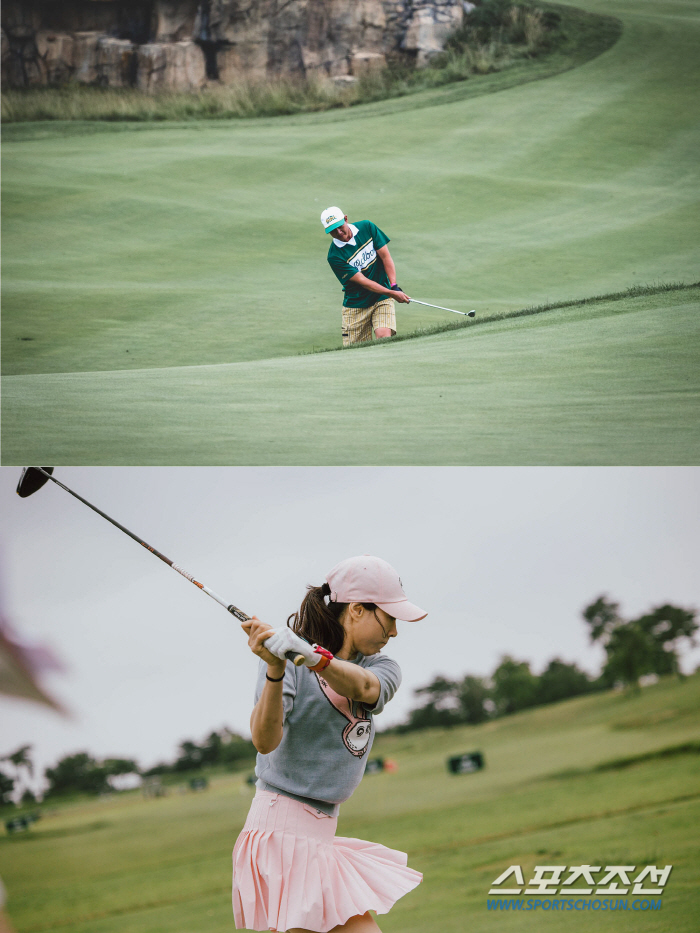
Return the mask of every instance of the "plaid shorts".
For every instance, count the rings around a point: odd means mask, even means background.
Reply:
[[[372,340],[372,331],[381,328],[390,328],[395,335],[396,328],[395,304],[393,298],[384,298],[368,308],[362,308],[342,307],[342,328],[343,346]]]

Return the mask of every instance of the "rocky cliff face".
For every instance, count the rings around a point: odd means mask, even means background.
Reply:
[[[383,66],[389,57],[409,57],[420,66],[441,49],[448,34],[461,22],[465,5],[461,0],[202,0],[20,0],[5,0],[2,6],[2,84],[17,87],[64,83],[70,80],[112,87],[136,86],[148,92],[164,89],[195,89],[212,80],[227,84],[244,77],[305,76],[320,72],[341,80],[351,80],[364,70]]]

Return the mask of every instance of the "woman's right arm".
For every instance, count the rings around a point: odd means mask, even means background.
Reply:
[[[283,677],[287,661],[279,659],[266,650],[263,643],[270,635],[273,628],[255,617],[241,625],[249,637],[249,645],[254,654],[266,661],[268,676],[279,681],[274,683],[266,679],[262,693],[252,712],[250,724],[253,744],[260,754],[269,754],[280,744],[283,734],[283,681],[277,679]]]

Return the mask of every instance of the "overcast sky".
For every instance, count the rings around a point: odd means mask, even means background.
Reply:
[[[391,562],[401,575],[408,598],[430,612],[424,622],[399,624],[399,635],[385,650],[400,663],[405,677],[400,691],[377,723],[379,729],[402,720],[413,703],[413,690],[436,675],[489,674],[505,652],[531,662],[536,673],[555,655],[597,674],[603,653],[589,644],[580,610],[602,592],[620,601],[623,614],[631,616],[664,602],[700,607],[700,469],[683,468],[58,468],[55,476],[239,607],[277,626],[298,606],[308,583],[319,585],[335,562],[356,554],[373,553]],[[191,584],[53,483],[24,501],[13,493],[21,470],[7,467],[0,469],[0,567],[4,612],[21,634],[50,644],[66,664],[66,673],[52,675],[44,684],[73,712],[69,719],[25,701],[0,698],[0,757],[29,742],[41,770],[64,755],[85,749],[95,756],[135,757],[143,767],[173,758],[180,740],[197,739],[225,725],[247,736],[257,663],[236,620]],[[685,653],[683,668],[690,671],[700,663],[699,650]]]

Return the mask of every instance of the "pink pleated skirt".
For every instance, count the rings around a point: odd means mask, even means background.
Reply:
[[[407,867],[407,854],[371,842],[335,836],[337,820],[308,805],[282,795],[257,790],[247,819],[233,849],[233,909],[236,928],[260,931],[286,931],[297,927],[324,933],[369,910],[386,914],[397,900],[421,883],[422,874]]]

